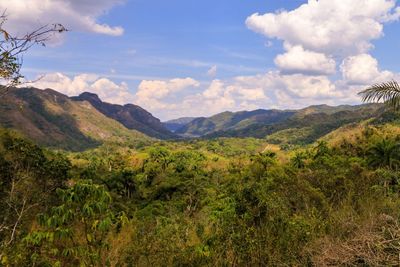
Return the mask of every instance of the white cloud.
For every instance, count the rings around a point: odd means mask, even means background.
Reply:
[[[224,92],[224,84],[222,81],[218,80],[213,80],[210,85],[202,94],[203,97],[211,99],[221,97]]]
[[[352,84],[366,85],[381,82],[387,81],[394,78],[394,74],[389,71],[380,71],[378,67],[378,61],[369,54],[360,54],[358,55],[349,57],[344,60],[340,67],[342,72],[343,78],[347,83]]]
[[[135,95],[135,99],[138,104],[150,109],[158,109],[163,108],[172,107],[175,105],[168,105],[160,101],[172,94],[176,93],[188,88],[197,87],[201,84],[199,82],[191,78],[186,78],[182,79],[180,78],[176,78],[168,81],[156,80],[144,80],[139,84],[137,93]]]
[[[199,87],[199,82],[191,78],[185,78],[183,79],[177,78],[168,81],[154,80],[148,81],[150,80],[145,80],[140,83],[136,95],[139,98],[150,98],[161,99],[172,93],[178,92],[186,88],[191,87]]]
[[[258,108],[270,109],[273,108],[298,108],[313,104],[319,104],[322,102],[334,105],[338,103],[345,103],[354,102],[354,99],[349,99],[345,91],[338,87],[325,76],[317,75],[312,76],[303,74],[283,75],[276,71],[272,71],[264,74],[260,74],[251,76],[239,76],[232,79],[224,80],[214,79],[209,85],[204,87],[200,93],[193,92],[187,95],[175,94],[176,98],[171,102],[166,97],[150,99],[151,103],[146,106],[155,114],[161,115],[163,119],[169,119],[184,116],[210,116],[220,112],[227,111],[252,110]]]
[[[212,66],[207,72],[207,75],[213,78],[217,75],[217,66],[216,65]]]
[[[275,64],[285,73],[289,74],[296,73],[300,73],[318,75],[329,75],[335,73],[336,65],[335,60],[330,57],[326,56],[325,54],[309,51],[304,50],[302,46],[294,46],[289,48],[285,54],[279,55],[275,58]]]
[[[97,94],[103,101],[120,104],[125,104],[133,101],[134,99],[133,95],[129,91],[126,83],[117,84],[108,79],[99,77],[93,74],[81,74],[71,78],[61,73],[51,73],[47,74],[37,81],[28,85],[42,89],[46,89],[48,88],[53,89],[69,96],[76,96],[84,92],[91,92]]]
[[[373,75],[385,73],[374,68],[373,59],[368,58],[364,56],[350,60],[341,68],[346,69],[348,80],[340,80],[333,83],[327,76],[296,74],[284,75],[277,71],[272,71],[262,74],[246,76],[240,76],[224,80],[213,79],[209,84],[199,82],[191,78],[179,78],[167,80],[144,80],[139,84],[136,94],[132,94],[125,83],[118,84],[108,79],[91,74],[83,74],[72,77],[59,73],[48,74],[34,84],[35,87],[54,89],[70,96],[77,95],[85,91],[96,93],[104,101],[121,104],[131,103],[138,104],[164,120],[185,116],[210,116],[223,111],[253,110],[258,108],[269,109],[276,108],[283,109],[304,107],[310,105],[325,103],[332,105],[355,103],[360,102],[357,94],[364,86],[357,84],[350,84],[350,79],[359,79],[353,68],[360,64],[370,64],[371,68],[366,68],[367,72]],[[364,60],[364,62],[355,62],[358,60]],[[359,77],[368,77],[363,75]]]
[[[385,23],[400,20],[400,7],[396,6],[397,0],[310,0],[292,11],[280,10],[273,13],[260,14],[256,13],[247,18],[246,23],[251,30],[262,34],[268,38],[282,40],[285,52],[275,58],[275,63],[280,71],[266,75],[257,75],[257,79],[261,80],[266,84],[275,84],[276,88],[281,88],[281,92],[274,92],[278,102],[285,100],[288,105],[294,104],[288,98],[299,98],[311,100],[325,98],[324,101],[329,101],[328,97],[339,102],[344,101],[355,100],[356,91],[360,89],[360,85],[367,85],[373,83],[382,82],[399,76],[389,71],[381,71],[377,60],[367,53],[373,46],[372,41],[383,37],[383,27]],[[342,80],[335,77],[327,77],[336,73],[336,65],[340,65]]]
[[[334,84],[325,76],[305,76],[301,74],[296,74],[294,75],[286,75],[281,77],[281,79],[286,88],[287,92],[291,93],[295,98],[328,98],[335,97],[339,96],[339,92],[337,92]]]
[[[228,110],[233,111],[261,108],[267,109],[274,108],[301,108],[309,105],[325,103],[332,105],[355,103],[360,101],[357,93],[369,84],[399,77],[396,73],[379,69],[379,62],[367,53],[372,47],[372,41],[383,36],[383,26],[385,22],[399,20],[400,8],[395,7],[396,0],[309,0],[307,3],[292,11],[281,11],[264,15],[254,14],[246,20],[248,27],[269,37],[283,40],[283,53],[275,58],[276,70],[249,76],[239,76],[223,80],[215,79],[218,68],[229,69],[227,65],[207,62],[157,58],[151,59],[151,64],[175,64],[194,67],[209,68],[207,73],[213,80],[209,83],[197,81],[191,78],[163,80],[158,78],[141,80],[135,95],[130,94],[125,83],[117,84],[110,80],[93,75],[83,74],[71,78],[60,73],[48,75],[38,83],[45,87],[50,87],[70,95],[75,95],[83,91],[93,91],[109,102],[124,103],[131,102],[142,106],[163,119],[170,119],[182,116],[208,116]],[[244,70],[236,66],[236,71],[262,72],[258,69]],[[342,78],[336,76],[336,65],[340,65]],[[82,11],[91,9],[88,4]],[[272,41],[266,40],[269,47]]]
[[[282,11],[275,13],[267,13],[263,15],[256,13],[247,18],[246,23],[249,28],[270,38],[276,38],[284,41],[287,45],[294,46],[299,45],[305,48],[304,49],[331,55],[339,55],[344,56],[356,53],[363,53],[369,50],[372,46],[371,41],[380,38],[383,34],[383,23],[398,18],[399,10],[395,9],[396,1],[392,0],[309,0],[307,4],[302,5],[296,9],[291,11]]]
[[[10,31],[19,34],[24,34],[46,24],[61,23],[68,29],[72,31],[84,31],[115,36],[122,35],[124,31],[122,27],[118,26],[111,26],[97,21],[98,18],[103,15],[116,5],[122,3],[122,0],[10,0],[0,0],[0,10],[6,10],[8,17],[8,21],[5,27]]]
[[[250,88],[262,88],[267,95],[270,94],[275,95],[276,92],[281,91],[295,99],[303,99],[307,98],[320,99],[331,97],[338,96],[335,86],[326,76],[312,76],[300,74],[283,75],[275,71],[265,73],[253,76],[242,76],[235,79],[236,80],[235,85]],[[285,104],[284,102],[277,104]]]
[[[247,100],[244,102],[251,101],[262,100],[266,98],[265,94],[262,88],[239,88],[238,87],[237,92],[241,97],[241,98]],[[247,104],[246,106],[248,106]]]

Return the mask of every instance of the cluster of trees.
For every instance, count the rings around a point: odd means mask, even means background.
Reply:
[[[5,131],[0,134],[0,203],[2,212],[0,216],[0,265],[7,266],[215,266],[347,265],[398,265],[400,233],[399,188],[400,138],[393,134],[380,132],[379,127],[366,126],[354,142],[344,140],[333,146],[325,142],[293,151],[264,151],[250,155],[229,149],[229,144],[236,146],[242,140],[232,139],[178,143],[159,143],[137,150],[115,147],[106,147],[86,152],[69,154],[50,151],[39,147],[13,133]],[[228,154],[215,148],[221,141],[227,148]]]

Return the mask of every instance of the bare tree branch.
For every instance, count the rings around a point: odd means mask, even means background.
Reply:
[[[40,45],[45,46],[48,41],[55,35],[67,31],[67,30],[63,25],[58,23],[49,25],[42,26],[33,31],[22,36],[14,36],[8,31],[4,27],[7,21],[7,16],[4,11],[0,17],[0,84],[4,85],[0,87],[0,97],[4,96],[7,93],[9,88],[21,84],[24,77],[20,72],[23,62],[23,54],[35,45]]]

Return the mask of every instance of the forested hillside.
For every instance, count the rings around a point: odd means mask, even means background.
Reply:
[[[189,117],[182,117],[184,118],[180,118],[167,121],[162,124],[164,124],[166,128],[173,132],[175,132],[178,130],[191,122],[197,118]]]
[[[129,130],[118,122],[107,117],[98,111],[89,102],[73,101],[64,95],[50,89],[45,90],[41,90],[33,88],[9,88],[7,94],[0,98],[0,126],[4,128],[8,128],[16,130],[31,139],[42,145],[69,150],[82,150],[99,146],[105,142],[115,142],[124,143],[128,142],[133,145],[148,141],[150,138],[143,134],[135,130]]]
[[[219,138],[211,140],[191,140],[175,142],[155,141],[151,144],[138,148],[108,144],[81,152],[55,152],[42,148],[13,132],[3,130],[0,136],[0,154],[1,202],[0,227],[1,265],[7,266],[262,266],[397,266],[400,250],[399,207],[400,122],[398,113],[385,112],[379,118],[343,126],[312,144],[288,148],[272,144],[266,139],[242,138]]]
[[[258,124],[268,125],[278,123],[290,117],[296,113],[293,111],[267,110],[263,110],[261,110],[234,112],[225,112],[212,116],[209,118],[197,118],[184,125],[176,130],[176,133],[188,137],[197,137],[202,136],[216,132],[221,131],[236,130],[245,128],[251,125]]]
[[[378,104],[367,104],[359,106],[343,106],[335,107],[323,106],[306,108],[298,111],[292,116],[276,123],[254,123],[241,129],[220,131],[208,134],[205,138],[224,137],[245,137],[268,138],[269,141],[276,144],[286,143],[295,144],[309,144],[314,142],[321,137],[340,127],[350,123],[357,123],[363,120],[379,117],[383,112],[383,106]]]

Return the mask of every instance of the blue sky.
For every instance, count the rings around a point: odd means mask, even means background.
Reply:
[[[131,102],[141,105],[163,120],[183,116],[205,116],[226,110],[238,110],[260,108],[297,108],[312,104],[326,104],[358,103],[357,91],[373,83],[398,78],[399,69],[397,53],[400,45],[399,9],[395,0],[312,0],[308,1],[288,0],[131,0],[49,0],[45,3],[38,0],[17,0],[10,5],[9,0],[0,0],[0,7],[6,7],[9,14],[8,27],[18,33],[30,30],[33,26],[45,23],[60,22],[72,31],[55,38],[46,48],[36,47],[24,56],[24,73],[28,79],[43,78],[33,85],[42,88],[50,87],[70,95],[78,94],[83,91],[94,91],[107,101],[121,104]]]

